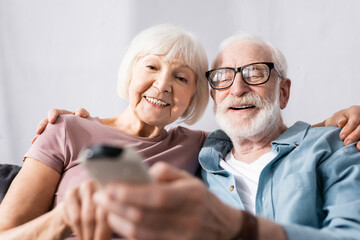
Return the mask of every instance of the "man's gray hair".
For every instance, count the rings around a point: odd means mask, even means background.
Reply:
[[[271,53],[272,60],[280,72],[283,78],[287,78],[287,62],[285,57],[281,51],[274,46],[268,42],[264,41],[261,37],[257,35],[244,32],[239,32],[239,33],[227,38],[221,42],[218,52],[212,66],[215,67],[216,61],[219,55],[226,47],[234,43],[249,42],[263,46],[269,49]]]

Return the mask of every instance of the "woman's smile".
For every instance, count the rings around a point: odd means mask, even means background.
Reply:
[[[156,107],[163,107],[170,106],[170,104],[160,99],[155,98],[147,96],[144,97],[146,101],[153,105],[156,105]]]

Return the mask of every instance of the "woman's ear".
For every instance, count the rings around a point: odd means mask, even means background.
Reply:
[[[283,109],[286,107],[289,100],[290,95],[291,81],[289,78],[285,78],[281,80],[280,87],[280,108]]]

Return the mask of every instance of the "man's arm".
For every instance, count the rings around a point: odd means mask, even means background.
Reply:
[[[235,236],[244,237],[243,233],[251,230],[246,222],[249,218],[244,218],[244,212],[233,208],[224,204],[206,189],[202,182],[169,166],[165,163],[156,163],[151,170],[152,176],[158,179],[158,183],[143,185],[115,184],[111,185],[104,191],[95,195],[95,201],[108,211],[108,221],[113,230],[127,237],[146,239],[236,239]],[[357,239],[360,234],[360,214],[359,210],[360,202],[359,190],[360,182],[360,169],[359,160],[354,157],[351,163],[345,163],[346,160],[335,160],[336,166],[331,164],[323,168],[331,167],[339,176],[330,176],[324,185],[324,198],[325,206],[322,210],[328,213],[320,229],[296,224],[279,224],[256,216],[258,239],[278,240],[287,239],[338,239]],[[353,151],[347,155],[359,155],[358,151],[352,146]],[[356,163],[356,167],[350,166]]]
[[[339,136],[342,141],[344,141],[345,146],[357,141],[359,141],[356,148],[360,150],[360,106],[355,105],[345,109],[341,110],[332,115],[331,117],[320,123],[312,125],[313,127],[334,126],[343,128]],[[51,124],[55,122],[58,116],[64,114],[73,114],[80,117],[86,118],[90,116],[90,114],[85,108],[80,108],[74,112],[66,110],[60,109],[51,109],[48,113],[48,117],[40,121],[37,127],[36,133],[37,135],[32,140],[32,144],[36,139],[44,130],[49,123]]]
[[[183,171],[174,168],[164,163],[159,162],[150,169],[152,175],[157,181],[157,183],[138,185],[123,184],[119,183],[108,186],[105,191],[95,194],[95,201],[108,211],[108,222],[115,232],[130,238],[149,239],[215,239],[253,239],[254,233],[258,235],[258,239],[281,240],[286,238],[285,232],[281,226],[273,222],[247,214],[240,210],[231,207],[221,202],[216,196],[212,194],[200,180],[189,175]],[[255,224],[249,224],[252,218],[257,220]],[[245,236],[251,236],[251,238],[245,238]]]

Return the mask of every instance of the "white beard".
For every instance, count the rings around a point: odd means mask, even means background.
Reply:
[[[279,123],[281,123],[281,116],[279,100],[280,89],[278,85],[275,88],[274,99],[271,101],[267,100],[252,92],[247,93],[241,97],[237,97],[229,94],[220,105],[214,105],[214,111],[216,120],[222,129],[229,137],[246,138],[257,136],[263,136],[277,130]],[[241,117],[243,121],[232,121],[227,116],[229,108],[238,104],[255,105],[259,110],[255,116],[249,116],[245,114]]]

